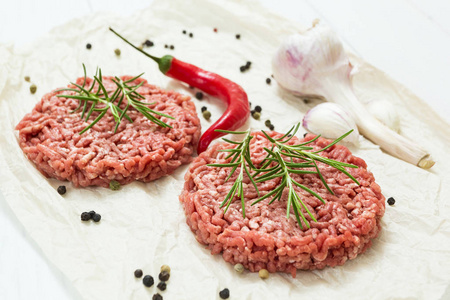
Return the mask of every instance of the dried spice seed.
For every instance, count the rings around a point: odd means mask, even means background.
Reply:
[[[216,29],[218,28],[214,28],[213,31],[217,33],[218,30]]]
[[[207,108],[208,107],[204,106],[201,108],[201,112],[203,112],[207,110]]]
[[[390,206],[394,205],[396,201],[395,200],[393,197],[389,197],[387,201]]]
[[[147,39],[144,43],[145,46],[150,47],[154,45],[154,43],[152,41],[148,40]]]
[[[34,84],[33,83],[30,87],[30,91],[32,95],[33,94],[36,92],[37,88],[38,87]]]
[[[192,38],[193,37],[193,33],[189,33],[189,37]]]
[[[87,49],[91,49],[92,47],[93,46],[89,43],[87,43],[86,46]]]
[[[156,294],[154,294],[152,298],[152,300],[163,300],[163,297],[158,293]]]
[[[89,221],[91,218],[90,214],[87,212],[83,212],[81,215],[81,220],[84,221]]]
[[[101,215],[96,213],[92,218],[93,221],[95,222],[99,222],[101,219]]]
[[[114,180],[110,181],[110,182],[109,186],[111,190],[119,190],[121,185],[120,184],[118,181]]]
[[[207,120],[209,120],[211,117],[211,112],[210,112],[207,110],[202,113],[204,118]]]
[[[165,43],[164,48],[168,48],[168,45],[166,44]]]
[[[274,125],[270,124],[269,128],[272,132],[274,129]]]
[[[255,111],[257,112],[261,112],[262,110],[261,106],[257,105],[256,107],[255,105]]]
[[[197,92],[195,95],[195,96],[198,100],[202,100],[203,98],[203,93],[201,92]]]
[[[182,33],[185,34],[188,32],[185,30],[183,30]]]
[[[66,192],[66,186],[62,185],[61,187],[60,185],[57,189],[57,191],[60,195],[64,195]]]
[[[245,66],[246,68],[250,68],[251,64],[252,64],[251,61],[247,61]]]
[[[167,265],[162,265],[160,269],[161,272],[167,271],[166,272],[170,273],[171,270],[169,266]]]
[[[257,120],[259,120],[261,115],[261,113],[256,111],[253,113],[252,114],[253,118]]]
[[[117,56],[120,56],[121,52],[121,50],[119,49],[115,49],[114,52]]]
[[[221,299],[228,299],[230,295],[229,289],[227,288],[223,289],[223,290],[219,292],[219,295]]]
[[[236,39],[240,39],[241,35],[239,34],[237,34],[235,35]]]
[[[170,273],[166,271],[163,271],[159,273],[159,280],[164,281],[170,280],[169,279],[170,277]]]
[[[244,266],[241,264],[237,264],[234,266],[234,270],[238,273],[241,274],[244,270]]]
[[[268,128],[271,124],[271,121],[270,120],[267,120],[266,119],[265,124]]]
[[[170,45],[170,49],[173,50],[174,49],[174,45]]]
[[[30,82],[30,77],[29,76],[25,76],[24,79],[25,81]]]
[[[259,272],[259,276],[261,279],[265,279],[269,278],[269,274],[268,270],[264,269],[261,269]]]
[[[92,219],[95,215],[96,213],[96,212],[92,210],[92,211],[89,212],[89,213]]]
[[[154,282],[154,280],[152,276],[148,275],[147,275],[146,276],[145,275],[143,279],[143,283],[146,287],[150,287],[153,286]]]
[[[141,278],[143,275],[143,271],[140,269],[136,269],[134,272],[134,276],[137,278]]]
[[[240,71],[243,72],[247,70],[248,69],[244,66],[240,66]]]
[[[168,285],[164,282],[162,281],[158,283],[157,288],[162,291],[166,290],[167,286]]]
[[[267,84],[271,84],[271,79],[270,78],[266,78],[266,82]]]

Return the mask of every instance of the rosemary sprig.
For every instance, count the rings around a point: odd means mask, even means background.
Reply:
[[[110,110],[116,123],[114,131],[115,134],[124,117],[131,123],[134,122],[127,113],[130,106],[137,110],[153,123],[165,128],[167,127],[171,128],[173,127],[155,117],[154,114],[172,119],[175,119],[168,115],[152,110],[148,106],[156,103],[148,103],[139,101],[146,98],[138,93],[137,89],[143,85],[143,82],[137,85],[130,85],[128,84],[141,77],[143,73],[128,80],[124,81],[118,76],[111,80],[117,85],[115,91],[107,91],[103,83],[101,69],[97,69],[92,82],[89,88],[85,87],[87,79],[85,64],[83,64],[84,77],[82,86],[71,82],[76,88],[67,88],[56,91],[71,91],[77,93],[74,95],[60,94],[56,97],[61,97],[75,99],[79,100],[79,106],[69,113],[75,113],[81,109],[81,118],[87,122],[93,112],[99,112],[98,116],[86,127],[78,134],[82,134],[94,126],[98,121],[104,117],[108,110]],[[121,109],[120,106],[125,98],[127,103],[124,109]],[[98,86],[97,90],[93,92],[96,82]]]
[[[343,139],[352,132],[350,131],[340,137],[325,147],[316,151],[310,151],[314,148],[307,145],[318,139],[320,135],[309,141],[294,145],[287,144],[297,132],[300,126],[300,122],[294,126],[285,134],[281,137],[277,139],[272,138],[264,131],[262,131],[264,135],[271,143],[271,148],[263,148],[268,153],[258,169],[251,161],[250,149],[249,145],[250,141],[253,137],[249,131],[243,132],[221,131],[222,132],[234,134],[247,134],[242,142],[236,142],[225,139],[224,140],[230,143],[238,145],[236,148],[221,150],[232,153],[226,159],[233,157],[230,163],[218,164],[211,164],[208,166],[221,167],[231,167],[233,168],[226,180],[230,178],[239,166],[240,168],[240,173],[237,177],[232,187],[220,207],[227,205],[225,213],[231,203],[236,192],[241,199],[242,210],[245,218],[245,203],[242,185],[244,171],[250,179],[258,193],[258,198],[250,205],[254,205],[272,196],[269,205],[282,198],[284,189],[288,189],[287,209],[286,216],[289,219],[291,207],[299,225],[303,230],[303,223],[310,229],[310,225],[306,217],[304,211],[309,215],[312,221],[317,222],[317,220],[294,188],[296,186],[302,189],[315,197],[325,204],[325,200],[320,195],[307,187],[297,182],[292,178],[291,174],[317,174],[328,191],[332,194],[334,194],[326,182],[317,165],[317,161],[324,163],[338,170],[346,175],[359,185],[359,183],[344,167],[357,168],[357,166],[322,157],[319,153],[331,147]],[[257,184],[266,181],[280,177],[281,179],[279,186],[265,195],[260,197]]]

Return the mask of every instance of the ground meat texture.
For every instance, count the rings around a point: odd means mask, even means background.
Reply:
[[[46,94],[30,113],[25,116],[16,127],[19,132],[19,144],[26,155],[45,176],[73,182],[74,186],[99,186],[108,187],[110,182],[114,180],[123,185],[136,180],[146,182],[152,181],[172,172],[178,167],[191,161],[201,133],[201,128],[194,104],[189,97],[172,91],[165,91],[153,85],[148,84],[145,79],[137,79],[129,85],[137,85],[142,81],[146,82],[137,91],[146,98],[140,101],[156,104],[148,105],[151,109],[167,114],[175,118],[174,120],[164,117],[157,117],[174,128],[163,128],[150,121],[134,108],[128,109],[128,114],[133,122],[123,119],[116,133],[114,133],[115,122],[110,111],[88,131],[80,136],[79,132],[95,119],[98,113],[94,111],[87,123],[81,119],[81,112],[69,113],[78,106],[78,100],[56,97],[59,94],[76,94],[72,92],[53,92]],[[116,86],[109,77],[102,77],[106,90],[115,90]],[[83,85],[83,78],[78,78],[77,84]],[[90,86],[93,80],[88,78],[86,85]],[[132,77],[123,76],[124,81]],[[125,107],[126,99],[120,107]]]
[[[211,147],[194,160],[185,176],[185,183],[180,199],[187,219],[187,223],[200,243],[207,245],[213,254],[222,253],[224,259],[233,264],[240,263],[253,273],[265,268],[270,272],[286,272],[295,277],[297,270],[323,269],[328,266],[334,267],[340,265],[362,253],[371,245],[371,240],[377,236],[381,229],[380,221],[385,211],[384,197],[371,172],[367,170],[366,163],[360,158],[353,156],[345,146],[336,145],[319,154],[328,158],[357,165],[357,169],[346,168],[360,183],[360,187],[344,174],[318,161],[318,165],[326,181],[335,194],[329,193],[316,174],[291,174],[292,178],[321,195],[326,200],[325,204],[300,188],[294,188],[319,222],[314,222],[304,213],[312,228],[300,228],[291,209],[291,218],[286,219],[287,190],[285,190],[282,199],[269,205],[270,197],[253,206],[249,205],[259,197],[247,176],[244,175],[244,187],[246,218],[242,217],[241,203],[236,197],[224,216],[224,209],[219,207],[239,173],[239,167],[229,181],[224,182],[232,168],[207,167],[207,164],[226,162],[225,157],[228,153],[219,150],[236,146],[228,143],[220,143]],[[254,164],[259,165],[266,155],[263,147],[270,148],[268,140],[260,133],[253,133],[255,137],[251,142],[251,156]],[[280,184],[280,177],[262,183],[257,184],[262,197]],[[322,137],[310,144],[316,150],[324,147],[331,142]],[[309,134],[301,139],[294,137],[288,144],[298,143],[313,139],[314,135]],[[281,137],[280,133],[268,133],[275,138]]]

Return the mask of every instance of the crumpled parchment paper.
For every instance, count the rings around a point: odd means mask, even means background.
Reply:
[[[139,267],[156,278],[161,264],[168,264],[173,269],[163,299],[218,299],[218,292],[227,286],[231,292],[231,299],[438,299],[449,295],[450,273],[450,211],[448,199],[450,195],[449,162],[450,130],[447,124],[420,99],[380,71],[352,55],[352,63],[358,67],[354,80],[357,96],[387,98],[395,104],[401,115],[401,133],[429,150],[437,163],[429,172],[385,154],[375,145],[361,137],[359,147],[350,149],[366,161],[386,197],[394,196],[397,201],[395,205],[386,207],[382,232],[368,251],[342,266],[318,271],[299,271],[295,279],[286,274],[272,274],[270,279],[263,281],[254,273],[237,274],[219,255],[213,256],[198,243],[185,223],[184,212],[178,200],[187,166],[181,167],[172,175],[147,184],[137,182],[126,186],[117,192],[102,188],[77,189],[66,183],[44,178],[24,156],[17,142],[14,127],[45,93],[67,84],[82,75],[82,63],[86,64],[89,74],[93,75],[98,65],[105,75],[136,75],[144,71],[149,82],[188,94],[196,93],[185,86],[162,75],[154,62],[135,51],[107,30],[111,26],[135,43],[140,43],[149,38],[156,44],[149,51],[156,55],[171,54],[180,59],[230,78],[243,86],[253,105],[262,105],[262,121],[250,120],[247,125],[255,129],[264,129],[264,120],[271,119],[276,130],[283,131],[302,119],[303,113],[319,102],[313,101],[307,104],[279,88],[274,81],[268,86],[264,80],[271,75],[271,56],[284,37],[300,29],[299,25],[268,12],[257,3],[240,1],[158,0],[150,7],[126,18],[109,14],[99,14],[75,20],[55,29],[27,47],[15,48],[11,45],[0,45],[0,189],[9,205],[48,258],[67,276],[86,299],[149,299],[157,292],[156,285],[149,289],[133,276],[133,271]],[[204,104],[212,113],[213,122],[225,109],[216,99],[207,96],[201,101],[195,100],[198,112]],[[85,223],[80,221],[80,212],[94,210],[103,215],[100,223]],[[29,94],[29,84],[22,79],[26,74],[37,87],[37,94]],[[55,190],[60,183],[68,185],[68,193],[61,197]],[[249,60],[253,63],[251,69],[243,74],[238,68]],[[212,123],[201,118],[203,131]],[[193,39],[182,34],[182,30],[194,33]],[[119,47],[122,53],[119,58],[113,53]],[[163,44],[174,45],[174,50],[165,49]],[[85,46],[87,42],[93,44],[90,51]],[[240,41],[235,38],[236,32],[241,34]]]

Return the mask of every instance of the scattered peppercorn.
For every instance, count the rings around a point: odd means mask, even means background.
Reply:
[[[152,41],[148,40],[147,39],[144,43],[145,46],[150,47],[154,45],[154,43]]]
[[[143,271],[140,269],[138,269],[134,271],[134,276],[137,278],[141,278],[143,275]]]
[[[25,76],[24,79],[25,81],[30,82],[30,77],[29,76]]]
[[[235,35],[236,39],[240,39],[241,35],[239,34],[237,34]]]
[[[102,215],[98,214],[96,212],[92,218],[93,221],[95,222],[99,222],[101,220],[101,216]]]
[[[120,184],[120,183],[115,180],[114,180],[110,181],[110,182],[109,186],[111,190],[119,190],[121,185]]]
[[[259,276],[261,279],[265,279],[269,278],[269,274],[268,270],[264,269],[261,269],[259,272]]]
[[[266,82],[267,84],[271,84],[271,79],[270,78],[266,78]]]
[[[189,33],[189,37],[192,38],[193,37],[193,33]]]
[[[120,56],[121,52],[121,50],[119,49],[115,49],[114,51],[117,56]]]
[[[261,115],[261,113],[256,111],[253,113],[252,114],[253,118],[257,120],[259,120]]]
[[[143,279],[143,283],[146,287],[150,287],[153,286],[154,282],[154,280],[152,276],[148,275],[147,275],[146,276],[145,275]]]
[[[160,269],[161,272],[167,271],[166,272],[170,273],[171,270],[169,266],[167,265],[162,265]]]
[[[272,132],[274,129],[274,125],[270,124],[269,128]]]
[[[227,288],[223,289],[223,290],[219,292],[219,295],[221,299],[228,299],[230,295],[229,289]]]
[[[387,201],[390,206],[394,205],[395,203],[395,199],[393,197],[389,197]]]
[[[33,95],[36,91],[37,89],[37,86],[34,84],[33,83],[30,87],[30,91]]]
[[[185,34],[188,32],[185,30],[183,30],[182,33]]]
[[[162,291],[166,290],[167,286],[168,285],[164,282],[162,281],[158,283],[157,288]]]
[[[90,214],[87,212],[83,212],[81,215],[81,220],[84,221],[89,221],[91,218]]]
[[[214,28],[213,31],[216,32],[218,31],[217,28]]]
[[[195,95],[195,96],[198,100],[202,100],[203,98],[203,93],[201,92],[197,92]]]
[[[168,48],[168,45],[166,44],[165,43],[164,48]]]
[[[243,72],[247,70],[248,69],[244,66],[240,66],[240,71]]]
[[[61,187],[60,185],[57,189],[57,191],[60,195],[64,195],[66,192],[66,186],[62,185]]]
[[[170,277],[170,273],[166,271],[163,271],[159,273],[159,280],[164,281],[170,280],[169,279]]]
[[[92,219],[96,213],[95,211],[90,211],[89,213],[91,217]]]
[[[257,112],[261,112],[262,110],[261,106],[257,105],[256,107],[255,105],[255,111]]]
[[[91,49],[92,47],[93,46],[89,43],[87,43],[86,46],[87,49]]]
[[[241,264],[237,264],[234,266],[234,270],[238,273],[241,274],[244,270],[244,266]]]
[[[194,89],[194,86],[190,85],[189,86],[190,89]]]
[[[163,297],[158,293],[157,293],[153,295],[152,300],[163,300]]]
[[[204,105],[201,109],[202,112],[206,111],[207,109],[206,105],[205,107]]]
[[[251,61],[247,61],[245,66],[246,68],[250,68],[251,64]]]
[[[270,120],[267,120],[266,119],[265,124],[268,128],[271,124],[271,121]]]
[[[305,138],[308,133],[306,131],[303,136]]]
[[[173,50],[174,49],[174,45],[170,45],[170,49]]]
[[[274,76],[275,75],[271,74],[271,77],[274,78]]]

